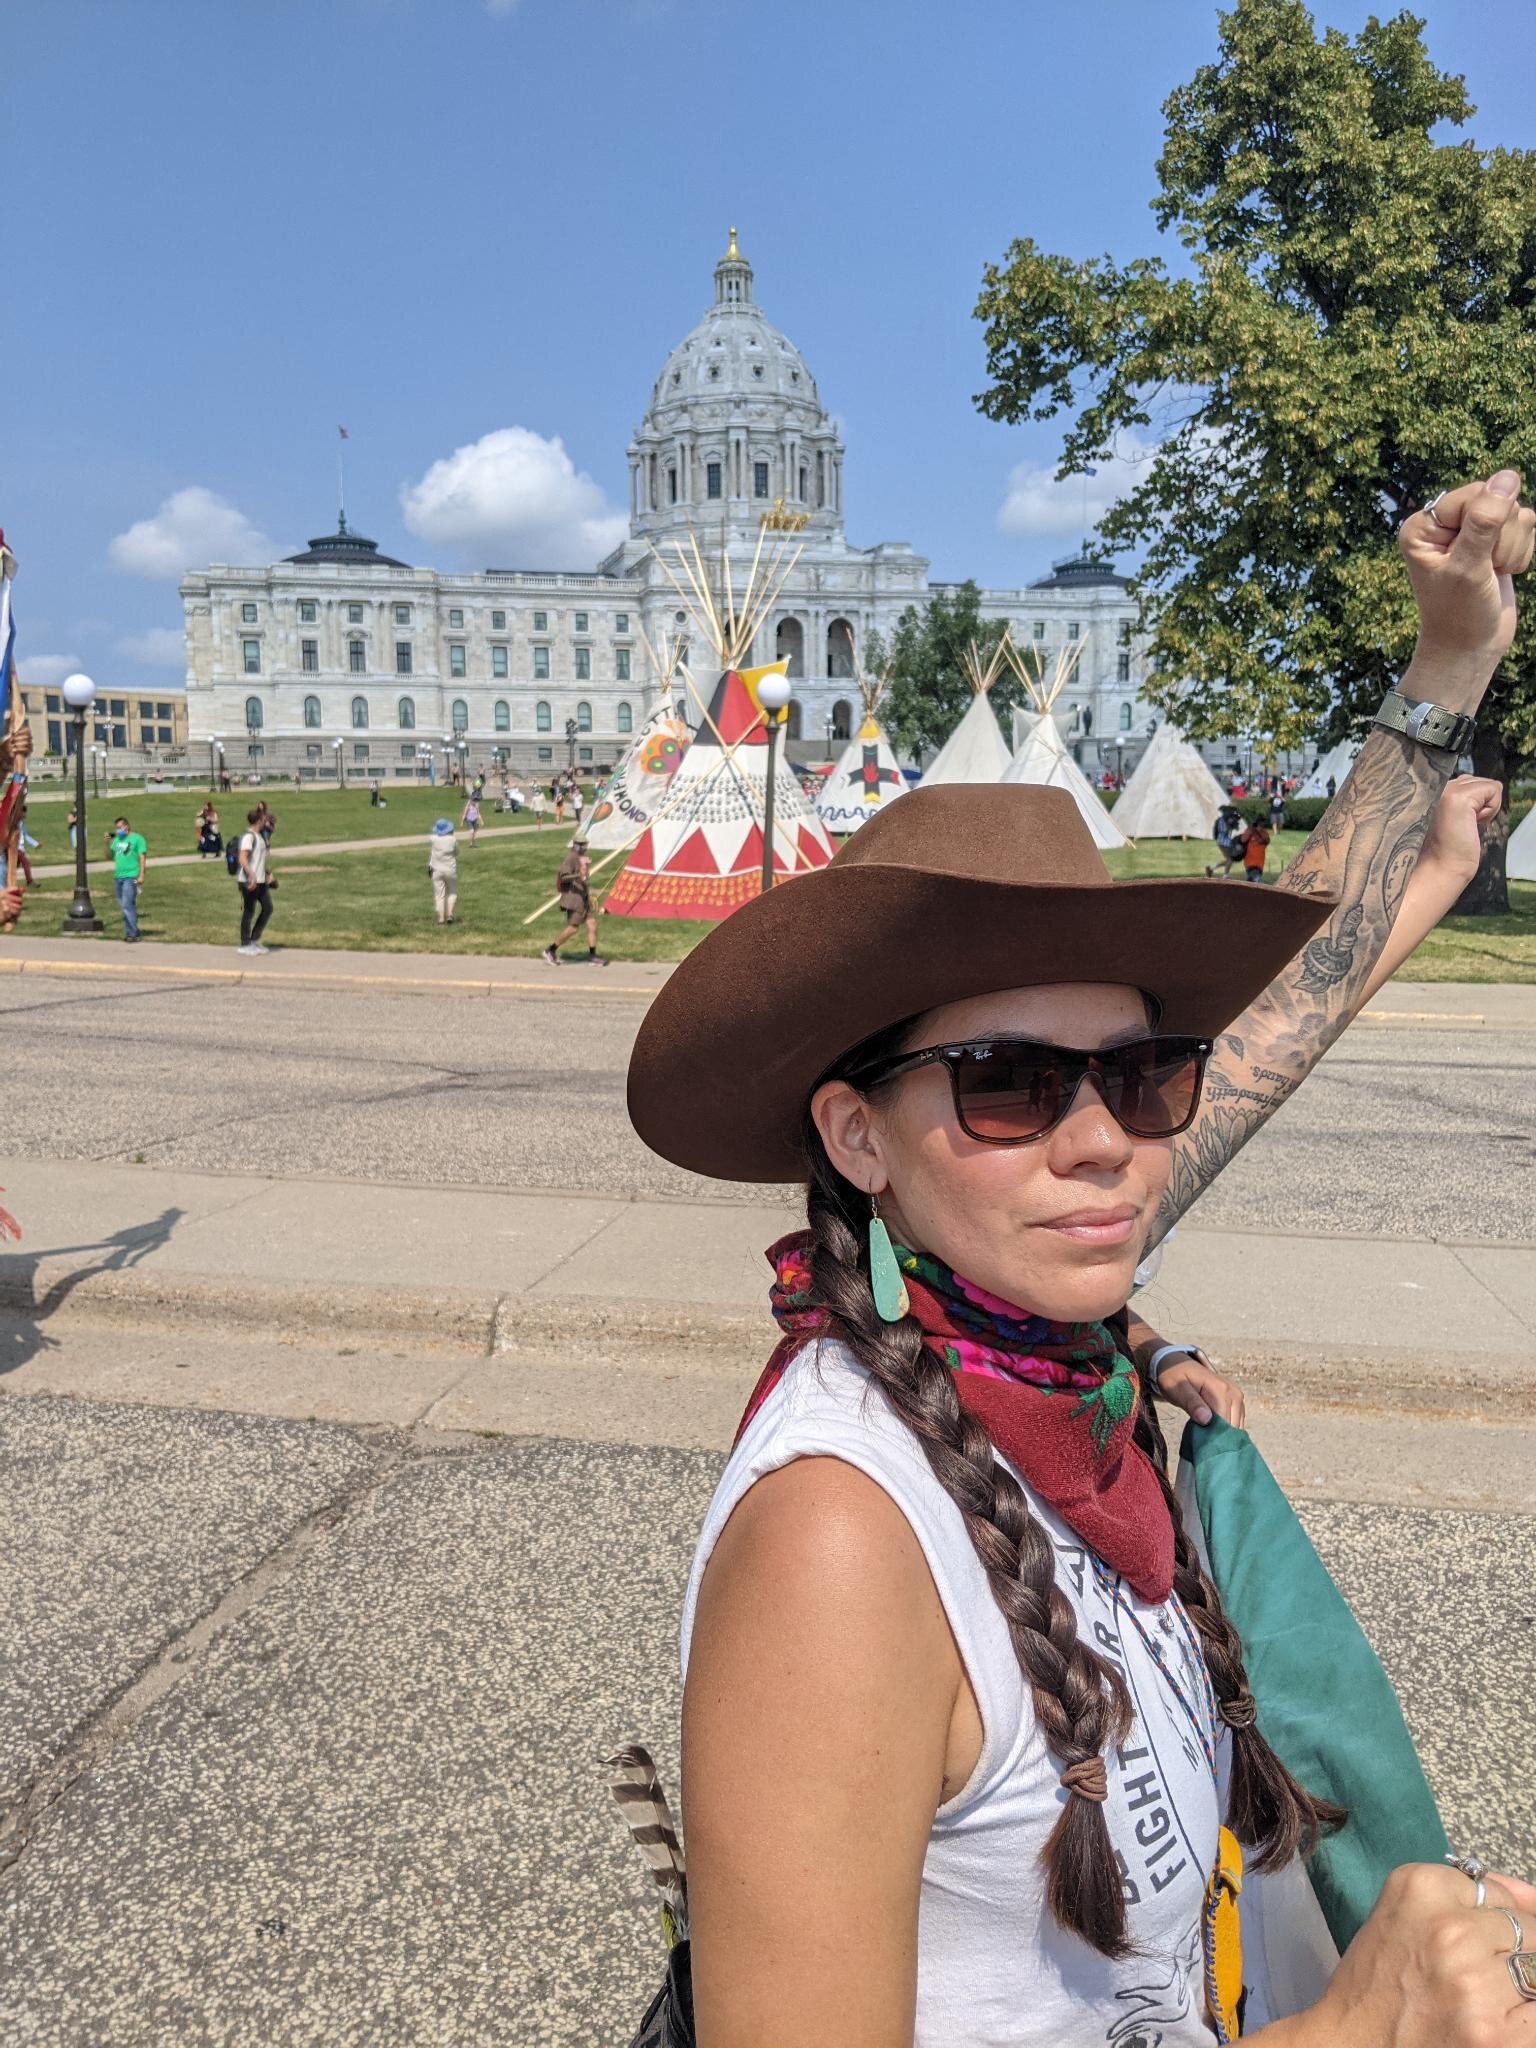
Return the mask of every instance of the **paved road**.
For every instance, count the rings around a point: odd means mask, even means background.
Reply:
[[[630,1132],[623,1111],[624,1072],[640,1004],[503,994],[492,1003],[371,991],[17,977],[0,987],[7,1036],[10,1149],[33,1156],[144,1160],[159,1165],[729,1199],[758,1199],[758,1192],[699,1182],[650,1157]],[[1521,1242],[1531,1237],[1536,1165],[1536,1032],[1371,1025],[1352,1032],[1201,1205],[1200,1220],[1293,1232],[1343,1231]]]
[[[676,1618],[691,1541],[720,1465],[715,1453],[561,1441],[436,1438],[41,1397],[0,1401],[0,1605],[22,1650],[0,1694],[0,1753],[40,1797],[17,1854],[0,1876],[0,2040],[39,2047],[375,2048],[376,2043],[622,2048],[661,1960],[649,1886],[608,1802],[597,1759],[626,1735],[644,1734],[675,1784]],[[1315,1504],[1304,1516],[1397,1681],[1454,1837],[1519,1868],[1536,1866],[1536,1806],[1524,1751],[1536,1661],[1536,1519]]]

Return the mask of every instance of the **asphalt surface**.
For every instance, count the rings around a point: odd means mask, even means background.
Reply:
[[[633,1734],[651,1742],[667,1782],[676,1786],[677,1615],[694,1534],[721,1463],[714,1453],[540,1440],[463,1442],[428,1452],[412,1439],[337,1430],[37,1398],[0,1403],[0,1594],[18,1653],[6,1687],[6,1727],[37,1755],[56,1752],[63,1697],[76,1712],[120,1674],[100,1658],[104,1573],[139,1589],[140,1644],[155,1681],[72,1783],[65,1773],[0,1881],[0,2040],[48,2047],[337,2048],[399,2042],[622,2048],[659,1973],[661,1953],[649,1883],[609,1801],[599,1758]],[[1309,1527],[1398,1683],[1454,1839],[1517,1869],[1536,1867],[1536,1815],[1524,1751],[1536,1657],[1536,1519],[1319,1505],[1303,1510]],[[244,1476],[248,1515],[263,1516],[276,1561],[249,1574],[249,1546],[230,1542],[222,1457]],[[210,1641],[180,1634],[197,1602],[246,1568],[245,1590]],[[335,1515],[311,1512],[309,1546],[293,1553],[292,1515],[330,1485]],[[305,1472],[303,1501],[274,1488],[275,1473]]]
[[[759,1201],[762,1192],[699,1181],[650,1156],[629,1129],[623,1106],[625,1068],[641,1004],[505,994],[493,1001],[373,992],[152,983],[89,987],[41,976],[0,987],[0,1011],[9,1012],[10,1150],[30,1156],[144,1160],[154,1165]],[[1536,1169],[1536,1033],[1370,1025],[1349,1032],[1298,1094],[1230,1168],[1200,1207],[1200,1221],[1288,1232],[1342,1232],[1521,1242],[1531,1238]]]

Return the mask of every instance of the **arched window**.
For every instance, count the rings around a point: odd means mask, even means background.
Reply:
[[[621,734],[630,734],[633,729],[633,715],[631,705],[626,701],[621,701],[617,708],[617,731]]]
[[[1129,701],[1120,703],[1119,712],[1119,727],[1122,732],[1130,732],[1132,728],[1133,716],[1132,706]]]
[[[451,722],[454,732],[459,733],[467,731],[469,723],[469,714],[466,700],[454,699],[451,708]]]
[[[260,730],[264,722],[264,715],[262,701],[259,697],[252,695],[245,700],[245,722],[248,730]]]
[[[546,701],[539,701],[536,706],[536,730],[541,733],[549,733],[552,729],[552,716],[550,704]]]
[[[576,718],[578,730],[584,732],[590,732],[592,728],[592,711],[590,703],[584,700],[577,703]]]
[[[786,618],[779,621],[776,631],[775,659],[788,659],[787,674],[794,679],[804,675],[804,633],[800,621],[792,618]]]
[[[494,718],[494,729],[498,732],[510,732],[510,707],[507,700],[501,699],[495,701],[493,714]]]
[[[369,725],[369,708],[367,699],[362,696],[355,696],[351,701],[351,722],[354,729],[360,730],[367,729]]]
[[[321,708],[320,699],[315,695],[306,695],[303,704],[303,722],[306,728],[317,729],[321,726]]]
[[[404,730],[414,730],[416,725],[416,711],[413,698],[404,695],[398,701],[397,712],[399,729]]]
[[[833,740],[846,742],[851,738],[852,726],[852,705],[846,700],[839,699],[833,706],[832,712]]]
[[[833,679],[851,679],[854,673],[854,642],[851,624],[845,618],[837,618],[830,622],[827,633],[827,661],[826,674]]]

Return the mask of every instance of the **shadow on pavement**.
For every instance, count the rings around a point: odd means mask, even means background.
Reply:
[[[41,1255],[10,1253],[0,1257],[0,1309],[16,1315],[0,1318],[0,1377],[57,1345],[43,1327],[82,1283],[101,1274],[128,1270],[165,1245],[187,1212],[172,1206],[146,1222],[129,1225],[98,1240],[73,1246],[53,1247]],[[71,1271],[51,1274],[41,1295],[38,1291],[40,1266],[75,1257],[83,1262]]]

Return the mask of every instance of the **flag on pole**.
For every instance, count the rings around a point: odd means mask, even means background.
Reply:
[[[15,571],[15,557],[5,545],[3,530],[0,530],[0,730],[5,728],[8,713],[14,666],[15,626],[12,604],[12,581]]]

